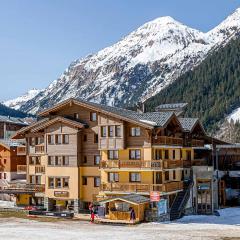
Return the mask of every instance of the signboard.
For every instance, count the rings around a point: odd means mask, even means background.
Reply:
[[[57,197],[69,197],[69,192],[65,191],[54,191],[54,196]]]
[[[167,199],[161,199],[158,203],[157,205],[158,209],[158,216],[162,215],[167,213]]]
[[[151,191],[150,194],[150,201],[153,202],[159,202],[160,200],[160,192],[156,191]]]

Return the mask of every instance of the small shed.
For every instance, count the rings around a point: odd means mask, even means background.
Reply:
[[[131,209],[134,209],[135,214],[136,218],[136,221],[142,221],[144,220],[144,216],[145,208],[146,210],[149,206],[150,199],[144,196],[143,196],[136,194],[130,194],[128,195],[111,197],[105,200],[98,202],[102,205],[104,205],[105,203],[107,215],[110,220],[121,220],[130,221],[131,215]]]

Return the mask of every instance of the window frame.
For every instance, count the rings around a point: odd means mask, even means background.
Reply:
[[[107,137],[107,126],[101,126],[101,137]]]
[[[95,122],[97,122],[97,113],[95,112],[90,112],[90,121]],[[94,117],[93,118],[93,116],[94,116]]]
[[[94,177],[94,187],[100,187],[101,183],[101,181],[100,177]]]
[[[141,128],[139,127],[131,127],[130,130],[130,136],[133,137],[140,137],[141,135]]]
[[[141,160],[141,149],[129,149],[129,159],[132,160]],[[131,154],[134,153],[133,155]],[[140,154],[137,154],[138,153]]]
[[[119,182],[119,173],[117,172],[108,172],[108,182],[111,183]]]
[[[141,182],[141,173],[139,172],[129,172],[129,182]],[[138,176],[140,177],[137,177]]]
[[[119,151],[117,150],[108,150],[108,160],[119,160]],[[112,157],[111,154],[110,153],[112,153]]]

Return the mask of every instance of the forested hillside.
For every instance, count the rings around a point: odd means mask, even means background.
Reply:
[[[30,116],[30,115],[17,110],[15,110],[4,105],[0,103],[0,115],[15,117],[20,118],[24,118]]]
[[[174,82],[155,96],[146,101],[146,109],[153,111],[158,104],[165,103],[188,102],[189,106],[187,107],[186,116],[195,116],[201,118],[208,131],[216,131],[218,122],[224,119],[226,115],[231,113],[235,109],[240,106],[240,39],[238,38],[233,40],[223,48],[221,48],[207,57],[200,65],[193,70],[186,73],[180,77]]]

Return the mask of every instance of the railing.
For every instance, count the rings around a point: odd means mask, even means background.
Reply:
[[[164,160],[163,163],[163,168],[167,169],[182,168],[183,166],[183,160]]]
[[[3,190],[7,191],[11,193],[12,192],[24,192],[31,193],[40,192],[44,192],[45,190],[45,185],[41,184],[33,184],[17,183],[10,183],[9,186],[5,187]]]
[[[42,173],[40,174],[45,173],[45,166],[35,166],[35,173],[37,174]]]
[[[17,149],[17,155],[26,155],[26,146],[18,146]]]
[[[206,159],[195,159],[191,160],[191,162],[192,166],[204,166],[208,165],[208,163]]]
[[[183,182],[168,182],[170,183],[166,183],[164,184],[165,192],[171,192],[181,190],[183,189]]]
[[[162,169],[162,160],[143,161],[141,160],[108,160],[106,161],[101,161],[100,164],[100,168],[119,168],[117,169],[126,168],[130,168],[147,169]]]
[[[153,146],[154,144],[167,145],[182,146],[183,144],[183,139],[181,138],[174,137],[160,136],[155,137],[157,138],[153,137]]]
[[[202,140],[192,139],[191,142],[191,146],[194,147],[203,147],[204,145],[204,140]]]
[[[154,184],[128,183],[107,183],[101,184],[101,188],[100,186],[101,191],[118,192],[124,192],[145,193],[149,193],[152,191],[166,192],[170,192],[180,190],[184,189],[183,188],[183,182],[168,182],[170,183],[158,184]]]
[[[45,150],[44,145],[36,145],[35,148],[35,153],[44,153]]]
[[[25,165],[17,165],[17,174],[26,174],[27,170],[27,166]]]

